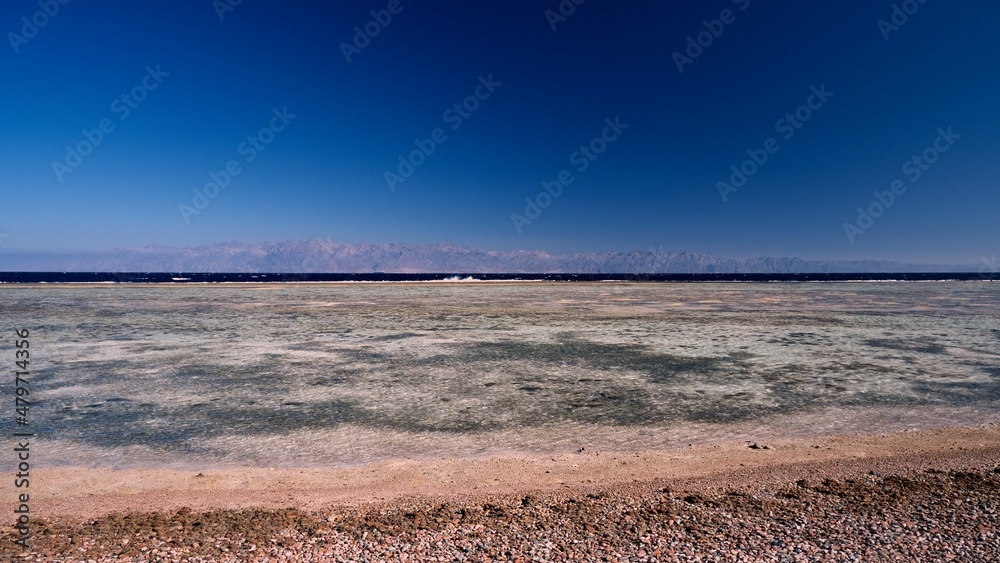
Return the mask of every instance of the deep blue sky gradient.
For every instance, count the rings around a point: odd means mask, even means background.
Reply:
[[[2,100],[0,123],[0,251],[84,251],[155,244],[187,246],[214,242],[325,238],[340,242],[444,242],[488,249],[540,249],[554,252],[621,250],[688,250],[735,258],[768,255],[824,259],[876,258],[943,263],[975,263],[1000,251],[1000,143],[998,2],[928,0],[886,41],[876,22],[891,17],[894,1],[801,2],[756,0],[688,2],[586,0],[553,31],[544,14],[560,2],[401,0],[403,8],[348,64],[340,48],[388,2],[244,1],[220,20],[211,0],[120,2],[70,1],[14,53],[9,37],[40,9],[37,1],[7,0],[0,5]],[[724,201],[715,185],[770,136],[781,146],[744,186]],[[406,181],[391,192],[383,175],[438,126],[449,136]],[[842,228],[898,177],[908,189],[852,244]],[[510,218],[565,168],[576,180],[519,234]],[[736,18],[681,74],[671,56],[728,7]],[[60,183],[51,166],[106,117],[116,128]],[[233,158],[243,169],[209,205],[185,222],[179,208]],[[604,119],[618,117],[629,126],[584,172],[576,172],[569,155],[603,131]],[[934,142],[939,126],[962,135],[915,183],[905,178],[900,166]],[[811,87],[823,85],[835,94],[787,141],[775,132],[775,122],[808,100]],[[478,77],[490,75],[502,85],[454,131],[442,118],[443,111],[475,92]],[[239,144],[268,124],[275,107],[297,115],[250,164],[236,151]],[[110,108],[113,100],[141,83],[149,64],[170,74],[123,120]]]

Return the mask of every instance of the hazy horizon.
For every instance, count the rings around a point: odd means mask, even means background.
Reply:
[[[999,269],[995,256],[976,263],[916,263],[882,260],[822,260],[787,257],[754,256],[743,258],[721,257],[696,252],[656,249],[595,253],[553,253],[535,249],[503,251],[448,244],[350,244],[321,239],[251,242],[233,241],[189,247],[153,245],[137,248],[120,248],[88,253],[0,252],[0,272],[78,273],[175,272],[214,274],[230,273],[285,274],[362,274],[369,273],[428,274],[455,273],[478,274],[774,274],[839,274],[976,273],[979,279],[995,279]]]
[[[493,253],[537,252],[555,256],[613,253],[620,254],[632,253],[671,254],[692,254],[727,260],[746,260],[770,258],[796,260],[802,260],[810,262],[894,262],[910,264],[952,266],[963,265],[970,266],[973,270],[985,268],[992,272],[997,271],[997,263],[994,256],[967,257],[965,261],[955,259],[948,261],[923,261],[899,259],[885,256],[876,256],[865,258],[838,258],[829,256],[795,255],[768,255],[751,251],[721,255],[704,252],[694,249],[669,249],[662,247],[609,249],[598,252],[576,251],[556,252],[541,248],[513,248],[509,249],[485,248],[445,242],[437,243],[407,243],[396,241],[379,242],[357,241],[339,241],[335,244],[356,246],[365,245],[383,246],[407,245],[420,246],[449,246]],[[0,267],[6,256],[73,256],[82,257],[126,251],[140,251],[156,248],[167,248],[177,250],[190,250],[229,244],[264,245],[297,241],[320,240],[324,239],[289,239],[287,240],[268,240],[246,241],[236,240],[212,241],[190,246],[184,246],[156,243],[141,245],[82,250],[66,249],[51,249],[37,250],[0,248]]]
[[[741,253],[720,255],[689,248],[666,248],[666,246],[641,248],[621,248],[598,251],[579,250],[559,252],[543,248],[528,247],[520,248],[494,248],[460,244],[447,241],[409,243],[397,240],[379,241],[332,240],[328,238],[293,238],[281,240],[262,239],[258,240],[216,240],[190,245],[155,243],[87,249],[61,248],[40,250],[0,248],[0,261],[6,255],[87,255],[157,249],[189,250],[230,245],[276,245],[298,242],[318,242],[349,246],[361,246],[365,245],[378,246],[432,246],[451,247],[498,253],[529,252],[538,252],[556,256],[579,254],[622,253],[689,254],[709,256],[720,259],[743,260],[758,258],[776,258],[799,259],[809,261],[871,261],[953,265],[964,263],[957,260],[949,262],[912,262],[885,256],[853,259],[849,258],[838,258],[820,255],[770,255],[749,251]],[[979,257],[979,265],[983,264],[990,257]],[[974,264],[971,259],[966,264]]]

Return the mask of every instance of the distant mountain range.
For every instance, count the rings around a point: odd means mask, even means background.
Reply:
[[[156,245],[133,249],[117,249],[100,253],[80,254],[0,253],[0,271],[105,272],[300,273],[597,273],[857,273],[902,272],[976,272],[977,265],[926,265],[874,260],[852,261],[809,261],[796,258],[764,257],[741,260],[718,258],[699,253],[646,251],[587,253],[556,255],[541,251],[488,251],[445,244],[341,244],[319,239],[249,244],[235,241],[188,248],[178,248]]]

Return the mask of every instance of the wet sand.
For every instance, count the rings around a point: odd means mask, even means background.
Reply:
[[[348,505],[417,497],[443,498],[579,489],[661,479],[696,488],[727,486],[765,486],[799,478],[829,478],[851,476],[874,470],[878,472],[953,468],[1000,462],[1000,426],[994,425],[976,429],[950,428],[876,436],[838,437],[762,442],[757,450],[745,441],[656,451],[619,452],[591,451],[553,456],[510,455],[475,459],[436,459],[391,461],[357,467],[328,469],[206,468],[202,470],[77,468],[36,469],[33,473],[33,511],[36,516],[91,518],[111,513],[148,510],[151,506],[163,511],[188,507],[195,510],[292,507],[319,510],[331,504]],[[4,490],[13,484],[4,482]]]

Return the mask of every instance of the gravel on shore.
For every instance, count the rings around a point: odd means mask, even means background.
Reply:
[[[41,519],[33,521],[29,551],[13,543],[16,534],[9,528],[4,532],[0,556],[18,561],[885,561],[1000,561],[1000,468],[939,471],[933,469],[812,482],[806,480],[765,487],[744,486],[695,491],[675,489],[662,480],[544,494],[520,494],[447,500],[414,499],[313,511],[293,509],[152,512],[105,516],[93,520]]]

